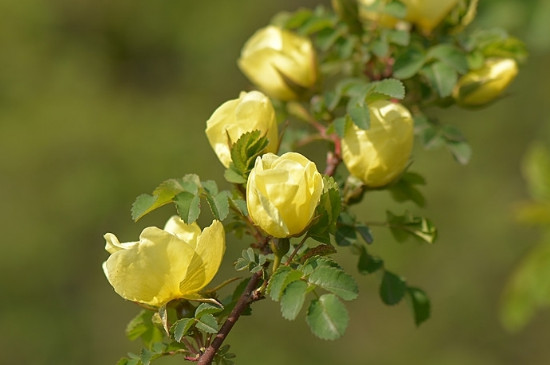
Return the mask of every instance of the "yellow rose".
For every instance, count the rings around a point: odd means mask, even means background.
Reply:
[[[220,265],[225,249],[225,235],[223,226],[220,221],[215,221],[201,232],[199,226],[195,223],[187,225],[178,217],[171,217],[163,230],[156,227],[144,228],[138,242],[120,243],[116,236],[110,232],[105,235],[106,243],[106,249],[111,255],[103,265],[104,273],[116,292],[125,299],[154,306],[160,306],[174,299],[182,298],[187,299],[201,299],[199,292],[212,280]]]
[[[416,25],[425,33],[430,33],[436,26],[440,24],[443,20],[459,2],[459,0],[401,0],[407,7],[407,14],[405,19]]]
[[[268,95],[281,100],[290,100],[297,99],[301,91],[308,89],[314,85],[317,79],[317,72],[314,47],[309,39],[274,26],[268,26],[257,31],[244,45],[238,63],[241,70],[252,82]]]
[[[253,91],[249,92],[241,92],[239,98],[225,102],[219,107],[215,111],[207,122],[206,134],[210,144],[220,160],[225,167],[229,167],[231,160],[230,144],[235,143],[242,134],[255,130],[260,130],[262,134],[267,136],[269,143],[266,149],[267,152],[276,152],[278,145],[278,129],[274,109],[270,100],[265,95],[258,91]]]
[[[513,59],[507,58],[501,59],[487,59],[481,68],[470,72],[462,76],[458,81],[452,93],[453,97],[460,106],[481,106],[490,102],[499,97],[517,75],[518,71],[517,63]]]
[[[369,104],[370,116],[370,127],[367,131],[359,128],[354,124],[348,127],[342,142],[342,153],[343,161],[351,174],[362,180],[364,184],[370,187],[378,187],[386,185],[399,176],[406,166],[412,150],[413,142],[413,120],[409,111],[403,105],[385,100],[379,100]]]
[[[275,237],[281,238],[298,235],[306,229],[312,219],[323,189],[322,175],[318,172],[315,164],[299,153],[290,152],[279,156],[269,153],[257,158],[254,167],[251,171],[248,179],[246,194],[248,211],[252,221],[267,233]]]

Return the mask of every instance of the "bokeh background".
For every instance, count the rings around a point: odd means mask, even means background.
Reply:
[[[139,311],[136,306],[119,298],[104,278],[100,264],[107,258],[102,234],[114,231],[122,241],[134,240],[146,225],[161,225],[173,211],[168,207],[133,224],[128,210],[136,195],[151,191],[162,180],[193,172],[222,183],[222,170],[204,135],[205,122],[216,107],[250,86],[235,64],[243,43],[258,28],[266,24],[276,12],[329,1],[187,0],[105,0],[0,0],[0,222],[1,227],[0,284],[0,364],[113,364],[128,351],[140,348],[124,337],[125,324]],[[387,206],[398,212],[408,209],[431,218],[440,229],[440,240],[433,246],[394,242],[384,229],[374,229],[376,241],[371,250],[385,258],[387,267],[427,291],[432,299],[432,319],[416,329],[406,302],[390,308],[382,305],[377,295],[378,278],[355,276],[360,284],[361,298],[349,304],[351,323],[344,338],[330,343],[312,337],[302,316],[290,323],[278,316],[277,302],[261,301],[254,306],[254,316],[241,319],[229,338],[240,364],[366,364],[485,365],[524,364],[541,365],[550,363],[550,312],[541,312],[524,330],[510,335],[498,323],[498,307],[503,284],[520,258],[538,240],[537,232],[514,224],[513,204],[528,197],[520,172],[520,160],[531,140],[549,138],[550,60],[550,2],[546,0],[482,0],[476,26],[504,28],[527,42],[531,56],[504,100],[476,113],[455,108],[438,112],[441,118],[462,128],[475,150],[469,166],[459,166],[445,150],[427,151],[416,149],[414,170],[425,175],[429,184],[423,190],[429,203],[426,209],[392,204],[385,193],[371,194],[357,212],[361,217],[382,219]],[[232,258],[239,254],[243,244],[230,239],[227,259],[221,271],[230,275]],[[340,255],[344,265],[354,272],[351,255]],[[183,358],[166,359],[157,364],[182,364]]]

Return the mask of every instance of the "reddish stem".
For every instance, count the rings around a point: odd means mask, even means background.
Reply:
[[[208,365],[212,363],[216,353],[229,333],[241,314],[247,307],[251,303],[260,299],[261,295],[255,291],[256,288],[262,276],[263,271],[257,271],[250,279],[244,291],[241,295],[239,299],[228,318],[226,320],[210,345],[200,357],[197,364],[200,365]]]

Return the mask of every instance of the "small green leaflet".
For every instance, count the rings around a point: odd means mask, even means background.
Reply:
[[[390,79],[386,79],[379,81],[373,82],[370,84],[372,88],[370,92],[374,94],[381,94],[391,98],[398,99],[403,99],[405,96],[405,88],[402,82],[396,79],[388,78]]]
[[[370,255],[367,251],[366,246],[365,248],[362,244],[359,248],[359,260],[357,266],[359,272],[364,275],[373,273],[384,267],[383,266],[383,262],[380,258]]]
[[[428,218],[413,216],[408,212],[406,212],[400,216],[395,215],[388,211],[387,212],[387,220],[392,234],[398,242],[402,242],[411,236],[427,243],[434,243],[437,237],[437,230]]]
[[[397,56],[393,69],[393,76],[399,79],[406,79],[410,78],[419,72],[425,62],[426,58],[423,52],[417,49],[413,48],[408,48],[402,53]]]
[[[201,316],[200,320],[197,320],[195,327],[205,332],[214,334],[218,332],[219,328],[219,326],[216,319],[213,315],[208,313]]]
[[[292,269],[287,266],[280,266],[270,279],[267,289],[267,292],[274,301],[279,301],[283,292],[289,284],[295,281],[300,280],[303,274],[300,271]]]
[[[162,331],[153,323],[152,318],[155,312],[148,310],[143,310],[129,322],[126,328],[126,336],[131,340],[135,340],[140,337],[146,347],[150,347],[153,343],[157,342],[162,341],[163,337]]]
[[[385,271],[380,287],[380,296],[383,302],[388,305],[394,305],[400,302],[406,293],[407,287],[406,283],[404,279],[388,271]]]
[[[355,280],[341,269],[335,267],[321,266],[314,270],[308,278],[308,282],[324,289],[338,296],[344,300],[354,300],[358,295],[358,288]]]
[[[413,311],[415,323],[418,326],[428,319],[430,318],[431,307],[429,299],[424,291],[418,288],[412,287],[408,287],[407,292],[411,301],[411,306]]]
[[[457,82],[458,78],[457,72],[454,68],[443,62],[437,61],[423,68],[421,72],[429,81],[432,86],[437,92],[439,96],[443,98],[451,95],[453,89]]]
[[[247,179],[249,172],[253,168],[256,158],[263,153],[269,142],[267,138],[261,134],[260,130],[255,130],[243,134],[231,147],[231,155],[232,161],[228,170],[224,175],[229,182],[236,183],[245,183]]]
[[[294,320],[299,313],[304,303],[308,288],[307,283],[301,280],[290,282],[284,290],[280,300],[281,312],[283,317],[288,320]]]
[[[171,329],[171,333],[173,333],[174,337],[174,339],[178,342],[182,341],[181,340],[187,333],[195,323],[195,319],[191,318],[184,318],[177,321],[172,325]]]
[[[306,318],[306,321],[310,328],[313,334],[321,339],[330,340],[335,340],[343,335],[348,325],[349,319],[348,313],[342,302],[333,294],[324,294],[320,298],[311,301]]]

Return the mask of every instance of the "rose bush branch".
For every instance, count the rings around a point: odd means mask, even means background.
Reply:
[[[146,227],[136,242],[121,243],[113,233],[105,234],[106,248],[110,255],[103,266],[107,279],[119,296],[145,307],[130,323],[126,332],[131,339],[142,338],[144,350],[120,360],[118,365],[146,365],[160,356],[183,354],[185,359],[203,364],[233,364],[234,356],[224,342],[240,316],[249,314],[250,304],[265,297],[279,303],[282,317],[293,321],[305,312],[305,320],[314,336],[332,341],[343,336],[350,320],[344,302],[358,298],[358,286],[354,278],[335,261],[333,254],[346,250],[356,256],[358,273],[378,282],[380,299],[389,306],[408,300],[417,326],[430,317],[430,302],[425,292],[388,268],[392,266],[376,254],[376,238],[369,227],[378,225],[388,228],[398,243],[412,238],[433,245],[438,232],[430,219],[409,212],[397,213],[367,205],[373,215],[385,211],[385,221],[367,223],[349,207],[368,201],[373,190],[386,190],[395,202],[411,202],[422,208],[426,202],[420,188],[426,182],[422,175],[412,171],[414,139],[426,148],[445,147],[459,163],[467,163],[472,151],[460,129],[433,118],[428,108],[456,106],[476,109],[497,101],[515,77],[526,52],[520,41],[501,32],[467,29],[475,14],[477,0],[411,1],[333,0],[333,9],[319,8],[278,14],[269,25],[257,31],[244,45],[237,65],[252,83],[255,90],[236,92],[236,98],[222,103],[206,122],[205,134],[231,188],[224,191],[213,181],[189,174],[162,182],[151,194],[141,194],[132,205],[132,219],[136,220],[159,208],[172,203],[177,214],[169,219],[164,228]],[[232,279],[221,280],[222,284],[208,288],[225,256],[226,232],[251,243],[242,247],[241,257],[228,259],[249,278],[234,285]],[[300,153],[301,146],[320,140],[327,142],[312,157]],[[207,206],[213,224],[202,229],[195,223]],[[327,160],[322,174],[315,162],[321,156]]]

